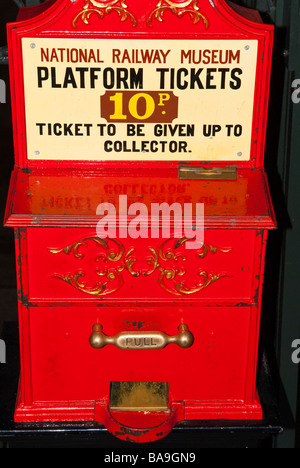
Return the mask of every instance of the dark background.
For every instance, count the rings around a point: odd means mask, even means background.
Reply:
[[[300,104],[294,104],[291,99],[293,79],[300,79],[300,0],[246,0],[233,2],[259,10],[266,21],[276,26],[275,41],[266,150],[266,168],[279,227],[277,231],[270,234],[267,252],[261,343],[268,356],[274,379],[274,388],[278,399],[281,421],[285,431],[274,442],[274,448],[300,448],[299,417],[299,367],[291,361],[293,340],[300,339],[300,158]],[[0,150],[1,154],[0,173],[0,215],[3,220],[10,175],[14,162],[8,69],[6,54],[6,23],[15,20],[22,0],[1,0],[0,29],[0,79],[6,83],[6,103],[0,103]],[[0,337],[11,323],[17,323],[17,309],[14,246],[12,229],[4,228],[0,222]],[[32,5],[43,2],[37,0],[24,0],[23,4]],[[6,367],[10,358],[8,353]]]
[[[14,258],[14,235],[12,229],[7,229],[2,227],[10,174],[12,170],[14,162],[11,118],[10,95],[8,71],[6,47],[6,23],[15,19],[19,9],[17,5],[11,0],[1,0],[0,29],[0,45],[1,49],[0,70],[0,79],[4,81],[6,85],[6,103],[0,103],[0,151],[1,155],[0,172],[0,213],[1,217],[0,230],[0,331],[4,322],[12,320],[16,320],[17,313],[16,306],[16,284]]]

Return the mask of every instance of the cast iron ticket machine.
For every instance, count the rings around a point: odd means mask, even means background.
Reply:
[[[144,2],[133,0],[50,0],[40,6],[21,9],[17,22],[8,25],[15,159],[4,222],[15,229],[18,288],[21,367],[18,397],[15,410],[15,422],[56,421],[98,421],[119,438],[135,442],[153,441],[165,436],[180,421],[211,419],[244,420],[262,419],[263,413],[256,387],[256,377],[265,252],[268,231],[276,226],[264,165],[264,153],[273,34],[273,28],[263,24],[258,13],[218,0],[148,0]]]

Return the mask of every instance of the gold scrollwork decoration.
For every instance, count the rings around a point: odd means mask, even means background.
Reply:
[[[76,28],[78,20],[81,19],[83,23],[88,25],[90,18],[92,14],[97,14],[101,20],[108,14],[114,11],[118,14],[122,22],[130,18],[131,22],[135,28],[137,25],[137,21],[133,14],[128,11],[126,3],[122,0],[104,0],[100,2],[95,0],[84,0],[85,4],[82,8],[80,12],[75,16],[72,23],[74,28]]]
[[[161,272],[159,283],[162,288],[168,292],[178,296],[193,294],[198,292],[207,287],[216,281],[229,275],[222,275],[210,274],[207,272],[202,270],[197,273],[201,277],[201,281],[192,287],[187,287],[186,282],[177,280],[176,277],[182,277],[188,272],[183,268],[176,268],[168,269],[159,264],[158,268]],[[165,253],[163,249],[168,240],[166,240],[161,245],[159,249],[159,258],[164,261],[172,260],[176,263],[181,256],[183,262],[187,260],[185,256],[181,253],[176,253],[169,248]],[[227,254],[232,249],[219,249],[211,245],[203,243],[201,249],[197,251],[198,258],[202,259],[210,252],[215,253],[219,251]],[[186,237],[183,237],[175,242],[173,250],[175,250],[184,245],[189,240],[193,240]]]
[[[218,252],[220,252],[227,253],[231,251],[231,249],[223,249],[217,248],[211,245],[207,244],[203,244],[200,252],[197,253],[198,257],[202,259],[206,257],[209,252],[213,253],[214,254]]]
[[[213,274],[209,275],[206,271],[201,271],[197,274],[203,278],[203,281],[200,281],[196,286],[189,288],[187,288],[184,282],[178,283],[176,286],[176,290],[181,294],[187,295],[196,293],[207,287],[211,284],[218,280],[227,276],[228,275],[219,275]]]
[[[61,249],[49,249],[50,253],[56,254],[64,252],[66,254],[70,254],[70,252],[74,252],[73,253],[76,258],[83,258],[84,254],[83,253],[78,251],[80,247],[84,246],[87,247],[87,243],[88,241],[92,241],[106,249],[108,248],[106,240],[102,239],[98,237],[89,237],[85,238],[80,241],[76,242]]]
[[[75,259],[84,259],[84,254],[81,248],[87,248],[89,242],[95,243],[97,247],[101,247],[105,252],[97,255],[95,261],[104,263],[104,267],[96,267],[95,271],[96,275],[103,278],[103,282],[98,282],[93,286],[88,286],[84,279],[86,273],[80,270],[73,275],[69,273],[65,275],[56,274],[52,277],[62,280],[82,292],[94,296],[101,296],[113,293],[120,289],[124,283],[124,280],[121,273],[125,270],[131,275],[136,278],[141,277],[147,277],[151,275],[156,271],[160,272],[158,283],[162,289],[173,295],[182,296],[196,293],[206,288],[218,280],[227,276],[219,274],[209,273],[201,269],[197,274],[201,279],[189,288],[183,278],[188,271],[181,264],[188,259],[179,249],[190,239],[186,237],[177,240],[173,238],[164,240],[157,249],[150,247],[148,249],[150,255],[142,260],[148,265],[148,269],[135,269],[138,259],[134,248],[129,249],[126,253],[123,244],[119,241],[111,238],[107,241],[97,237],[88,237],[60,249],[49,249],[49,253],[56,254],[64,253],[66,255],[73,253]],[[233,249],[221,249],[204,243],[201,248],[197,250],[195,254],[198,259],[204,259],[209,253],[216,254],[217,252],[228,253]]]
[[[64,276],[60,275],[53,275],[54,278],[60,279],[64,281],[70,285],[84,293],[96,296],[103,295],[105,292],[106,286],[104,282],[103,284],[97,283],[96,285],[92,287],[88,287],[85,283],[80,281],[80,278],[84,277],[86,273],[82,272],[78,272],[74,275],[68,274]]]
[[[198,0],[188,0],[184,1],[180,0],[176,2],[175,0],[160,0],[156,6],[156,7],[151,13],[147,20],[148,26],[152,27],[152,23],[153,17],[160,22],[164,22],[164,14],[166,10],[170,11],[179,18],[182,18],[186,13],[190,16],[194,24],[198,23],[202,20],[206,28],[208,27],[209,23],[207,18],[200,12],[200,8],[198,6]]]
[[[137,261],[136,257],[131,257],[134,251],[133,247],[127,253],[124,260],[125,264],[124,266],[131,275],[135,277],[144,276],[149,276],[157,269],[158,265],[158,257],[156,252],[154,248],[149,248],[150,253],[151,251],[152,257],[148,258],[144,261],[150,265],[150,268],[147,270],[139,271],[135,271],[134,269],[134,265]]]
[[[88,237],[67,246],[61,249],[49,249],[49,253],[56,254],[63,253],[68,255],[72,252],[76,259],[84,259],[84,254],[79,248],[88,246],[89,241],[94,243],[98,246],[103,248],[106,252],[105,254],[101,253],[96,257],[95,261],[98,262],[101,260],[105,263],[104,269],[96,268],[96,276],[104,277],[108,280],[101,283],[99,281],[95,286],[89,287],[85,282],[81,280],[87,273],[80,271],[72,275],[69,273],[66,275],[55,274],[53,277],[64,281],[78,290],[87,294],[97,296],[110,294],[118,290],[123,284],[123,277],[119,274],[124,270],[124,266],[108,268],[106,264],[109,262],[116,263],[123,257],[124,251],[123,245],[115,239],[110,239],[114,245],[115,248],[109,248],[106,240],[95,236],[96,237]],[[109,287],[109,283],[113,283],[113,286]]]

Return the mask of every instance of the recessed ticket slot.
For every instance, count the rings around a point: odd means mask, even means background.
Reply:
[[[110,409],[133,411],[145,410],[152,411],[163,411],[168,410],[168,402],[169,384],[164,382],[121,382],[117,381],[115,382],[111,382],[110,395]]]

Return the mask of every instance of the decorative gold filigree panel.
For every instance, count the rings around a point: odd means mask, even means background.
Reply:
[[[128,11],[126,3],[122,0],[102,0],[101,2],[94,0],[84,0],[85,4],[77,15],[73,18],[73,27],[76,28],[78,20],[81,19],[85,24],[89,24],[89,21],[92,14],[96,14],[101,20],[107,15],[113,12],[117,12],[122,22],[128,19],[130,19],[134,27],[136,27],[137,23],[136,19],[133,14]]]
[[[164,14],[166,10],[170,11],[179,18],[181,18],[185,15],[188,14],[191,18],[194,24],[198,23],[202,20],[205,26],[208,27],[209,23],[207,18],[200,12],[200,8],[198,6],[198,0],[188,0],[184,1],[180,0],[179,1],[171,0],[160,0],[156,6],[156,7],[151,13],[147,20],[147,24],[151,27],[153,18],[154,18],[160,22],[164,22]]]
[[[159,272],[158,283],[162,289],[173,295],[181,296],[193,294],[199,292],[218,280],[227,276],[206,271],[201,268],[198,272],[194,262],[192,266],[197,276],[193,286],[188,286],[184,278],[188,271],[182,265],[187,259],[184,253],[184,249],[180,250],[189,239],[185,237],[178,239],[168,239],[163,241],[157,250],[151,247],[147,248],[148,253],[142,258],[138,258],[135,249],[131,248],[126,252],[122,243],[114,239],[101,239],[97,237],[88,237],[60,249],[48,249],[51,254],[59,254],[72,255],[77,259],[84,259],[83,249],[88,248],[92,242],[103,251],[95,258],[95,262],[102,262],[104,266],[95,268],[96,275],[103,279],[90,287],[84,280],[86,272],[80,270],[73,274],[56,274],[52,277],[62,280],[83,293],[96,296],[102,296],[114,293],[122,287],[124,283],[123,272],[126,271],[135,278],[152,276],[155,272]],[[202,260],[209,254],[216,254],[217,252],[228,253],[232,249],[221,249],[208,244],[203,244],[201,248],[194,252],[195,260]],[[147,266],[143,269],[136,268],[136,264],[142,262]]]
[[[112,12],[116,12],[119,16],[122,22],[130,19],[134,27],[136,27],[138,23],[136,17],[128,9],[128,7],[124,0],[102,0],[101,2],[96,0],[84,0],[84,5],[76,15],[73,20],[73,27],[76,28],[79,20],[88,25],[92,14],[96,14],[101,19]],[[198,5],[198,0],[159,0],[155,8],[148,17],[147,22],[148,26],[152,27],[152,22],[154,18],[161,23],[165,20],[164,15],[165,11],[170,11],[179,18],[181,18],[185,15],[189,15],[195,25],[202,20],[205,27],[208,27],[209,23],[207,18],[202,14]]]

